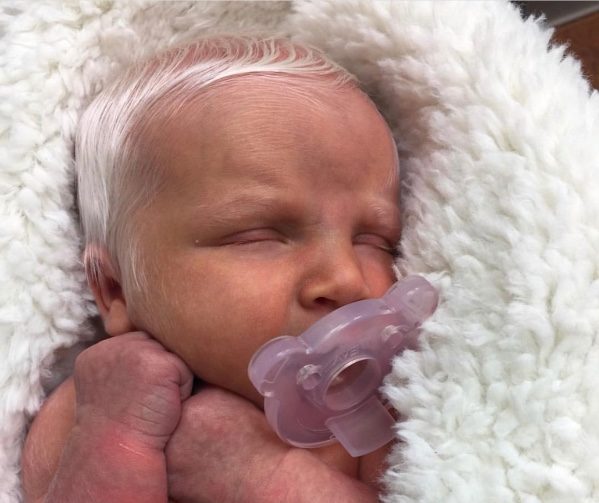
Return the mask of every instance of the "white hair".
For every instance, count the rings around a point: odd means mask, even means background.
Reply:
[[[334,88],[355,84],[355,77],[311,47],[302,46],[283,38],[264,38],[227,35],[200,39],[192,43],[172,48],[132,66],[117,80],[104,89],[89,106],[80,120],[75,142],[75,161],[78,177],[78,204],[86,245],[84,261],[89,281],[98,281],[102,265],[100,251],[105,249],[122,281],[131,280],[138,289],[144,282],[132,219],[137,210],[148,204],[159,188],[161,177],[158,170],[143,148],[143,132],[155,117],[173,117],[182,106],[201,97],[215,83],[246,74],[281,75],[294,79],[318,80]]]

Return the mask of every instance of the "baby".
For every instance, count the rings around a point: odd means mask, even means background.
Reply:
[[[267,340],[284,334],[298,335],[325,314],[348,303],[384,294],[395,279],[392,268],[400,231],[398,163],[394,143],[385,121],[348,73],[315,51],[281,39],[214,37],[172,49],[132,68],[94,100],[81,120],[76,146],[80,213],[86,240],[85,267],[108,338],[85,350],[77,359],[74,375],[49,398],[32,425],[23,453],[23,485],[28,501],[74,502],[257,501],[289,502],[377,501],[377,486],[387,447],[359,459],[352,458],[337,444],[317,449],[300,449],[283,444],[270,429],[262,412],[262,398],[248,380],[247,367],[252,354]],[[193,376],[203,385],[192,395]]]

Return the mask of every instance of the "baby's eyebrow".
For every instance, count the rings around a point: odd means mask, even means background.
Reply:
[[[369,207],[368,219],[367,223],[377,226],[380,226],[395,231],[399,232],[401,226],[400,211],[397,205],[388,204],[372,203]]]
[[[256,214],[267,213],[275,209],[279,212],[288,209],[291,214],[293,209],[291,204],[279,197],[262,194],[253,194],[241,193],[230,197],[223,201],[207,204],[199,204],[194,206],[195,211],[206,211],[210,213],[210,217],[217,222],[229,222],[233,221]]]
[[[209,216],[207,223],[209,227],[234,223],[256,217],[263,219],[269,217],[294,221],[311,218],[306,214],[301,202],[294,203],[292,199],[279,195],[256,192],[254,193],[240,193],[230,196],[224,200],[205,204],[200,203],[193,206],[194,213],[202,213]],[[388,202],[375,199],[364,207],[364,213],[361,217],[363,225],[367,227],[372,227],[399,233],[400,229],[400,212],[397,206]]]

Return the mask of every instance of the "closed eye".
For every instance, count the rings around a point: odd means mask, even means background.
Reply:
[[[382,251],[389,254],[394,257],[398,255],[397,245],[381,235],[369,233],[358,234],[354,239],[354,245],[364,245],[369,246]]]
[[[224,238],[221,244],[224,245],[243,245],[267,242],[285,242],[284,236],[276,230],[269,228],[259,228],[235,233]]]

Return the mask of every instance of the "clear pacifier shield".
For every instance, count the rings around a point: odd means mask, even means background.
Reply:
[[[264,407],[267,420],[282,440],[298,447],[318,447],[338,440],[352,456],[360,456],[376,449],[391,440],[394,420],[378,398],[378,390],[384,377],[390,370],[392,357],[407,348],[415,349],[419,326],[436,308],[437,292],[423,277],[410,276],[393,285],[383,297],[355,302],[334,311],[317,322],[298,337],[282,336],[267,342],[252,356],[248,371],[251,382],[265,398]]]

